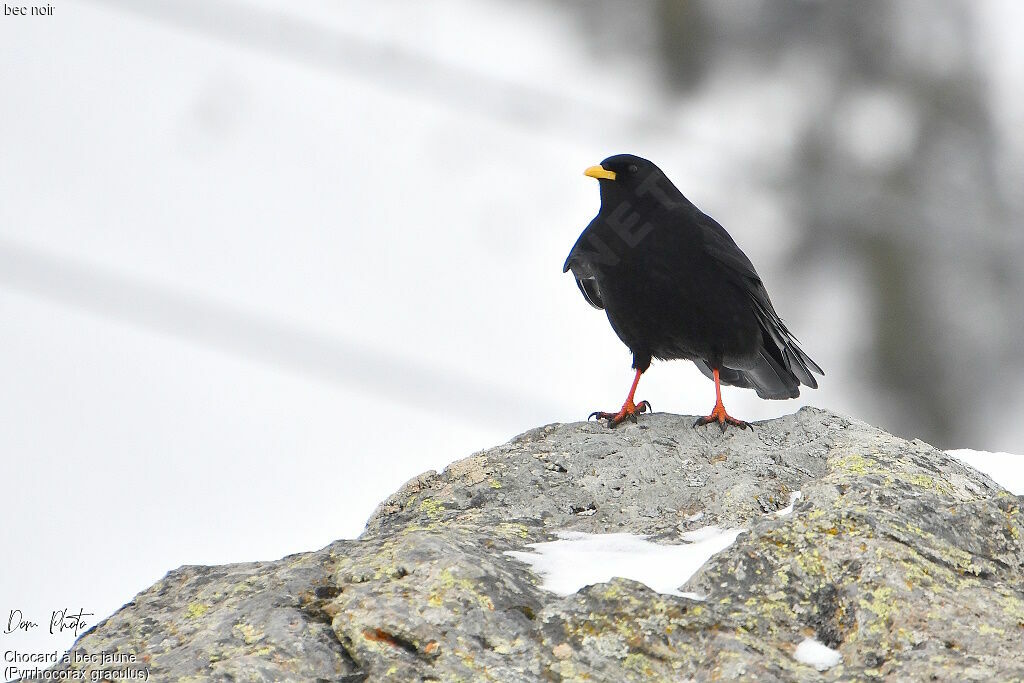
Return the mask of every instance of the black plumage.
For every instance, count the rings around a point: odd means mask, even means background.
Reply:
[[[621,412],[594,414],[613,425],[650,407],[644,402],[633,404],[633,394],[640,376],[654,359],[691,359],[704,374],[716,381],[716,408],[697,425],[717,421],[724,430],[726,423],[743,427],[747,424],[729,417],[721,403],[718,383],[753,389],[764,399],[797,398],[800,384],[817,388],[813,373],[824,373],[803,351],[776,312],[756,270],[725,229],[691,203],[653,162],[631,155],[615,155],[585,172],[600,181],[601,209],[580,236],[565,262],[564,271],[571,269],[582,294],[591,305],[604,310],[614,331],[632,352],[636,379]]]

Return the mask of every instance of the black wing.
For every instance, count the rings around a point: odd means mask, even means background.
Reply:
[[[596,276],[596,270],[593,266],[587,252],[581,246],[584,242],[584,238],[588,233],[589,226],[580,236],[570,252],[563,267],[563,273],[572,270],[578,287],[588,303],[595,308],[603,310],[604,306]]]
[[[706,254],[741,276],[747,278],[752,278],[760,282],[760,278],[751,262],[724,228],[713,219],[694,208],[697,214],[696,221],[700,228],[700,232],[703,242],[703,249]]]
[[[597,309],[603,309],[604,305],[600,294],[600,290],[596,278],[586,278],[576,277],[576,282],[584,297],[590,305]]]
[[[771,399],[794,398],[798,396],[800,383],[812,388],[819,386],[811,372],[824,376],[822,369],[801,350],[795,338],[775,311],[766,289],[749,259],[725,230],[716,221],[701,213],[699,221],[705,253],[735,273],[739,284],[749,295],[753,311],[759,323],[762,335],[758,359],[753,367],[744,369],[720,368],[720,379],[725,384],[755,389],[760,397]],[[695,362],[702,373],[712,378],[711,370],[705,362]]]

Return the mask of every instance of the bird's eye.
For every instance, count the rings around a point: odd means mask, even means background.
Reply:
[[[629,165],[628,170],[629,174],[634,174],[638,172],[638,167],[635,165]]]

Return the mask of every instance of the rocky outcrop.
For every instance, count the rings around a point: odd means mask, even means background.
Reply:
[[[594,423],[556,424],[532,430],[503,445],[413,479],[378,507],[361,537],[274,562],[178,568],[77,641],[71,654],[131,653],[154,680],[316,681],[607,681],[1024,680],[1024,557],[1021,501],[978,472],[920,441],[907,441],[828,411],[806,409],[746,431],[690,428],[693,418],[655,413],[613,431]],[[553,539],[558,531],[636,532],[664,545],[684,543],[683,533],[710,524],[748,529],[680,588],[706,596],[703,601],[655,592],[634,580],[614,579],[562,597],[546,590],[528,566],[505,551],[530,551],[529,544]],[[807,637],[839,651],[842,662],[823,672],[797,661],[793,651]],[[802,494],[791,514],[775,515],[798,489]],[[64,669],[116,668],[94,661],[80,661]]]

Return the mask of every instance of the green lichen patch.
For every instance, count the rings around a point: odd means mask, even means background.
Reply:
[[[186,614],[189,619],[197,619],[205,615],[210,610],[210,605],[202,602],[192,602],[187,605]]]

